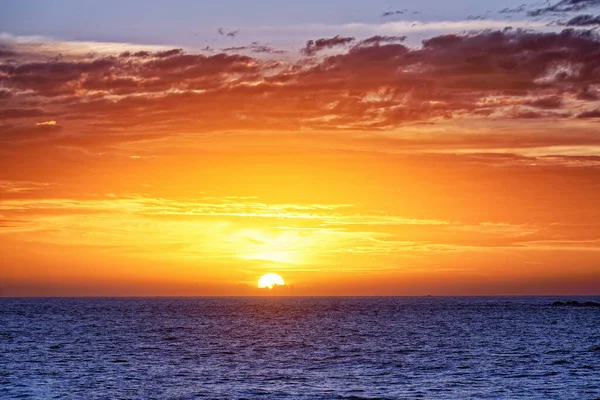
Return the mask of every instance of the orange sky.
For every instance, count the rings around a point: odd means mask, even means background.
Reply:
[[[434,37],[417,48],[402,44],[403,38],[355,39],[308,49],[296,56],[272,54],[262,57],[240,53],[192,53],[180,50],[99,55],[77,54],[51,60],[22,44],[10,44],[14,60],[0,65],[0,254],[0,296],[109,295],[258,295],[275,293],[256,289],[256,280],[267,271],[281,274],[289,285],[276,293],[298,295],[428,295],[598,294],[600,286],[600,90],[599,39],[581,34],[504,31]]]

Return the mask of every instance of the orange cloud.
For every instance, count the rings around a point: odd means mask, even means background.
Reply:
[[[28,293],[32,286],[48,290],[49,281],[73,291],[84,280],[99,281],[98,294],[110,284],[138,293],[174,293],[221,294],[250,293],[243,286],[274,266],[286,273],[298,294],[357,293],[415,293],[421,291],[443,293],[479,293],[476,284],[494,294],[537,276],[541,283],[523,294],[557,289],[560,280],[583,290],[598,279],[600,169],[598,123],[599,38],[592,30],[544,33],[508,30],[432,37],[414,49],[404,43],[404,37],[378,36],[362,39],[338,36],[310,41],[298,59],[255,45],[208,55],[163,48],[115,48],[115,53],[48,59],[15,42],[3,49],[18,55],[15,62],[0,64],[0,123],[0,236],[10,267],[1,273],[12,293]],[[315,287],[315,274],[324,274],[339,286]],[[365,280],[378,289],[358,289]]]

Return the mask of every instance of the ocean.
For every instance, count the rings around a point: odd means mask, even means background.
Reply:
[[[104,298],[0,299],[0,398],[63,399],[321,399],[600,399],[600,308],[550,305],[557,300],[599,300],[592,298],[554,297],[454,297],[174,298]]]

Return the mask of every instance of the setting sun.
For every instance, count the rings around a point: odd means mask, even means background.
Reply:
[[[258,287],[261,288],[267,288],[272,289],[276,286],[283,286],[286,284],[285,283],[281,276],[278,275],[273,273],[269,273],[264,275],[258,280]]]

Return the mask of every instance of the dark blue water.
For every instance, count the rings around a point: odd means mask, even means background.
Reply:
[[[446,399],[487,398],[600,399],[600,308],[551,307],[550,302],[564,298],[429,298],[211,298],[167,299],[0,299],[0,398],[145,399],[182,399],[203,398],[226,399],[319,399],[405,398]]]

